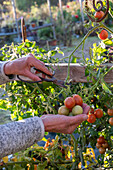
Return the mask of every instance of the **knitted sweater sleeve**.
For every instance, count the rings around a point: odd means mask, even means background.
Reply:
[[[2,125],[0,125],[0,159],[4,157],[5,156],[15,153],[19,151],[21,151],[31,146],[35,143],[39,141],[43,138],[44,134],[44,126],[42,120],[38,117],[34,117],[30,118],[24,119],[20,121],[16,121]]]
[[[4,157],[5,156],[12,154],[25,149],[28,147],[29,147],[38,141],[40,141],[43,137],[45,132],[44,127],[44,125],[42,121],[39,117],[31,117],[33,118],[24,119],[20,121],[13,121],[9,123],[1,125],[0,126],[0,159]],[[12,77],[9,77],[4,74],[4,69],[3,69],[6,62],[0,62],[0,84],[4,84],[10,81],[16,80],[15,79],[16,75],[12,75]]]
[[[17,75],[11,75],[11,77],[5,75],[4,70],[4,65],[9,61],[1,62],[0,60],[0,85],[3,84],[4,84],[11,81],[15,80],[16,76]]]

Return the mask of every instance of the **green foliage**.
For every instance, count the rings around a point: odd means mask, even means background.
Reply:
[[[109,123],[109,118],[112,117],[107,114],[107,108],[113,108],[113,86],[110,82],[108,85],[105,81],[106,74],[110,73],[112,67],[105,64],[111,62],[109,57],[109,53],[105,54],[108,51],[104,48],[108,45],[113,46],[112,39],[107,39],[99,44],[93,44],[93,47],[89,49],[89,57],[85,58],[83,53],[85,41],[90,34],[94,31],[98,29],[105,29],[113,34],[113,31],[108,28],[104,25],[100,23],[94,24],[94,28],[88,32],[80,43],[70,55],[69,59],[67,77],[66,81],[69,80],[70,82],[70,63],[72,55],[73,57],[72,62],[74,63],[78,62],[77,61],[75,56],[75,60],[73,54],[81,45],[83,45],[82,49],[83,57],[80,61],[81,65],[85,67],[85,76],[88,82],[84,83],[73,83],[65,89],[58,86],[52,83],[43,82],[42,84],[35,83],[31,84],[18,81],[10,82],[5,85],[0,86],[7,91],[8,98],[4,98],[0,103],[0,109],[7,109],[11,112],[11,116],[13,120],[18,120],[27,118],[35,115],[40,116],[47,113],[56,114],[58,113],[58,108],[64,104],[64,99],[67,97],[72,96],[72,94],[79,94],[82,98],[84,103],[87,103],[91,108],[95,109],[99,108],[103,110],[103,115],[101,118],[97,118],[95,122],[92,124],[87,121],[85,121],[75,129],[74,133],[70,135],[57,134],[55,140],[50,141],[44,138],[42,140],[46,142],[44,147],[42,147],[35,145],[25,150],[25,151],[14,154],[14,158],[17,159],[2,166],[2,167],[7,165],[11,168],[16,169],[26,168],[30,167],[32,170],[34,167],[34,163],[38,169],[46,169],[44,168],[53,169],[77,169],[80,162],[83,168],[89,168],[102,167],[106,168],[112,166],[113,162],[113,127]],[[43,49],[36,46],[35,42],[25,41],[27,42],[15,45],[14,46],[13,42],[11,46],[5,45],[1,50],[1,60],[13,60],[25,56],[29,53],[31,53],[38,59],[44,62],[49,64],[53,70],[54,63],[58,63],[59,61],[57,58],[55,61],[54,56],[57,52],[62,53],[58,48],[51,51],[47,51]],[[96,148],[97,138],[102,135],[108,141],[109,147],[104,155],[99,155],[96,160],[95,155],[87,151],[90,147],[94,149]],[[71,14],[64,11],[64,16],[68,21],[71,16]],[[79,134],[77,138],[75,138],[75,134]],[[63,34],[63,29],[64,27],[60,28]],[[62,144],[67,141],[66,145]],[[88,161],[89,165],[86,165]],[[58,21],[60,24],[61,20]]]
[[[47,27],[47,28],[40,29],[38,32],[38,34],[41,40],[42,39],[46,39],[44,40],[51,39],[53,38],[53,32],[51,27]]]
[[[62,15],[60,11],[58,11],[57,18],[55,22],[55,26],[56,34],[57,39],[63,42],[64,46],[71,46],[72,44],[72,32],[73,24],[72,17],[71,13],[66,11],[67,10],[63,10],[64,22],[62,19]]]
[[[11,116],[13,120],[19,120],[34,116],[40,116],[47,113],[56,114],[58,113],[58,108],[64,104],[64,99],[69,96],[72,96],[72,94],[79,94],[83,99],[84,103],[87,103],[91,107],[95,109],[100,108],[104,111],[104,116],[101,118],[96,120],[96,122],[92,124],[86,121],[81,124],[75,131],[72,135],[64,135],[58,134],[55,140],[51,142],[43,148],[38,146],[29,148],[24,152],[19,153],[14,155],[19,162],[20,160],[20,165],[13,165],[15,169],[23,167],[27,167],[28,161],[31,169],[34,165],[39,166],[36,168],[50,168],[55,167],[61,169],[67,169],[73,167],[77,167],[80,161],[82,162],[82,165],[85,165],[84,159],[86,159],[83,154],[86,150],[89,144],[94,150],[97,141],[97,137],[103,135],[108,142],[110,147],[112,144],[113,129],[111,125],[110,127],[108,120],[111,117],[107,115],[107,108],[111,108],[113,104],[113,88],[112,84],[106,84],[104,80],[104,76],[112,69],[105,66],[106,67],[98,67],[103,63],[105,63],[106,59],[101,57],[104,52],[103,46],[94,44],[93,48],[91,49],[92,53],[90,58],[85,60],[85,65],[87,65],[85,72],[85,76],[89,77],[89,81],[92,80],[92,82],[84,83],[74,83],[66,89],[60,87],[51,83],[44,82],[40,84],[35,83],[35,84],[24,83],[19,81],[10,82],[5,85],[0,86],[6,90],[9,97],[6,99],[4,93],[4,99],[1,101],[0,108],[9,110],[11,112]],[[60,61],[54,58],[54,56],[57,52],[62,53],[58,48],[52,51],[47,51],[36,46],[35,42],[25,41],[27,42],[15,45],[8,46],[6,45],[1,49],[2,55],[1,60],[13,60],[24,56],[31,52],[37,59],[42,61],[51,65]],[[103,164],[105,161],[99,159],[97,164]],[[78,132],[79,136],[76,140],[73,135]],[[65,146],[63,145],[62,141],[68,141],[68,144]],[[34,154],[39,156],[37,157],[34,163],[33,156]],[[14,162],[9,162],[10,167],[13,163]],[[41,140],[48,142],[45,138]],[[33,155],[29,155],[32,151]],[[41,161],[39,158],[41,155]],[[110,152],[109,150],[106,152]],[[65,152],[62,151],[65,150]]]

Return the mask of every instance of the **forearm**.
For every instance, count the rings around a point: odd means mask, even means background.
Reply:
[[[6,63],[7,62],[1,62],[0,60],[0,84],[4,84],[11,81],[15,80],[16,75],[13,75],[13,76],[9,78],[9,77],[5,75],[4,71],[4,67]]]
[[[38,117],[31,117],[33,118],[24,119],[21,121],[17,121],[9,123],[4,125],[0,125],[0,158],[1,158],[8,155],[12,154],[25,149],[28,147],[32,146],[35,143],[43,138],[44,134],[44,126],[42,120]]]

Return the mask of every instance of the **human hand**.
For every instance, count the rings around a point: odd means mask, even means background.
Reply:
[[[21,57],[23,58],[16,59],[5,64],[4,69],[4,73],[7,75],[13,74],[17,75],[21,75],[29,78],[33,80],[34,81],[39,81],[41,80],[37,75],[32,73],[31,70],[32,67],[34,67],[50,75],[52,75],[52,74],[47,68],[43,62],[35,58],[32,54],[29,54],[25,57]],[[41,76],[44,77],[44,76],[45,75]]]
[[[70,134],[74,132],[75,128],[76,128],[84,121],[88,119],[88,118],[87,114],[90,108],[91,107],[86,104],[84,102],[82,106],[83,108],[83,114],[82,114],[75,116],[68,116],[62,115],[56,114],[58,115],[49,114],[41,116],[41,118],[44,124],[45,130],[47,132],[54,132],[59,133]]]

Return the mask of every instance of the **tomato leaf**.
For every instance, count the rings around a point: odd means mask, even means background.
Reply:
[[[113,95],[111,91],[105,82],[103,80],[102,85],[102,87],[106,93],[107,93],[111,95]]]

